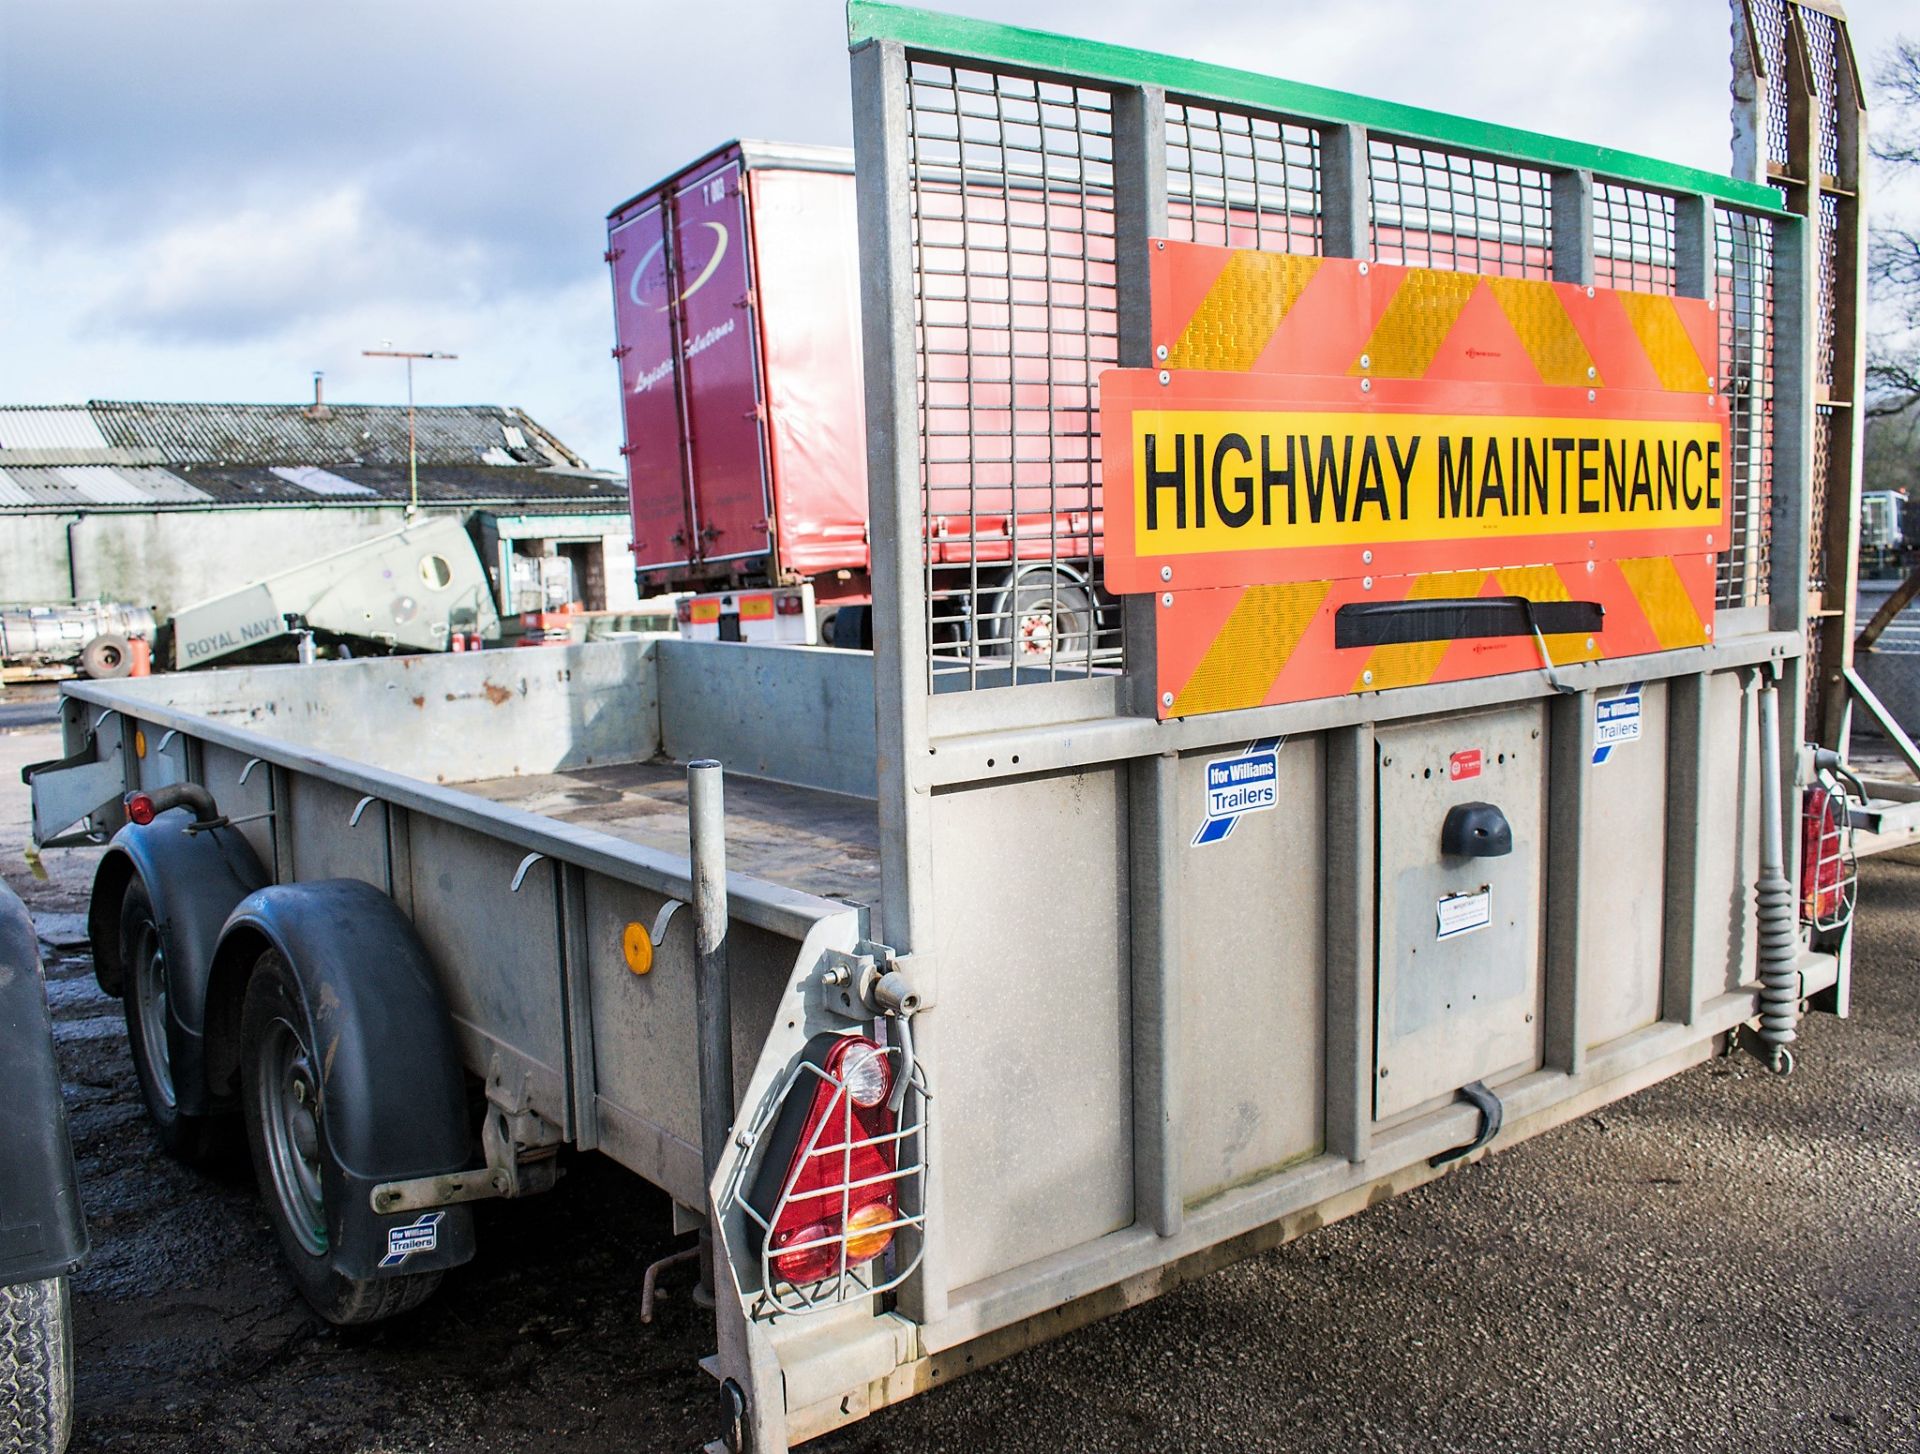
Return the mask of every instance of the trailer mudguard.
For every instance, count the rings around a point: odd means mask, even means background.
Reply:
[[[370,1196],[379,1183],[463,1171],[475,1160],[461,1062],[450,1016],[432,965],[410,921],[386,894],[362,881],[340,879],[267,887],[244,898],[228,918],[216,950],[210,994],[214,1006],[208,1065],[213,1084],[235,1090],[241,1054],[237,1034],[246,981],[264,951],[278,950],[299,984],[320,1073],[322,1176],[330,1259],[337,1273],[355,1279],[416,1273],[464,1264],[475,1252],[471,1208],[461,1204],[434,1211],[432,1246],[420,1247],[421,1238],[388,1240],[395,1229],[423,1224],[419,1213],[376,1214]],[[394,1260],[389,1251],[401,1245],[414,1249]]]
[[[51,1036],[51,1027],[35,930],[23,903],[4,882],[0,880],[0,1065],[5,1067],[6,1106],[0,1122],[0,1260],[0,1287],[69,1274],[84,1255],[88,1246]]]
[[[136,874],[144,881],[162,939],[168,980],[168,1034],[172,1073],[180,1111],[200,1116],[218,1109],[224,1097],[210,1088],[205,1069],[207,989],[217,943],[228,915],[241,900],[270,881],[245,837],[232,826],[206,826],[189,833],[195,815],[184,807],[158,814],[149,825],[126,824],[115,836],[94,877],[87,921],[97,980],[106,994],[125,995],[125,976],[120,954],[120,913],[127,885]]]

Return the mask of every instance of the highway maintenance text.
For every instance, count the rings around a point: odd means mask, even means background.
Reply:
[[[1514,535],[1679,528],[1715,529],[1722,523],[1726,472],[1722,426],[1717,422],[1222,410],[1137,410],[1131,415],[1136,551],[1143,555]]]

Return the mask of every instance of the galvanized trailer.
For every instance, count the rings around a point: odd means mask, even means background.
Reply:
[[[37,836],[117,834],[96,886],[93,930],[102,983],[125,995],[150,1106],[170,1145],[191,1154],[206,1120],[241,1104],[290,1264],[315,1303],[345,1321],[407,1307],[473,1248],[465,1200],[543,1189],[559,1143],[606,1152],[712,1227],[725,1448],[776,1451],[1671,1076],[1740,1036],[1783,1071],[1802,1007],[1846,1010],[1848,894],[1827,801],[1831,767],[1800,749],[1815,378],[1811,233],[1770,189],[1627,155],[1137,52],[856,2],[851,13],[876,626],[874,654],[652,639],[541,651],[271,668],[66,689],[66,759],[33,774]],[[1274,276],[1305,258],[1350,299],[1383,285],[1493,297],[1599,345],[1586,304],[1708,329],[1662,403],[1598,375],[1536,380],[1554,409],[1686,417],[1725,443],[1718,536],[1662,555],[1686,592],[1639,624],[1582,596],[1636,563],[1608,544],[1439,570],[1440,637],[1385,539],[1333,567],[1314,611],[1260,615],[1299,579],[1197,588],[1143,566],[1102,451],[1131,389],[1214,387],[1164,322],[1179,281],[1155,257]],[[1104,484],[1107,579],[1139,567],[1118,650],[1010,666],[965,629],[997,583],[930,589],[929,520],[989,518],[1010,493]],[[1314,385],[1382,418],[1414,399],[1371,354]],[[1211,338],[1240,330],[1273,291],[1214,310]],[[465,1121],[462,1074],[486,1084],[479,1144]],[[1218,590],[1242,590],[1256,627],[1235,635]],[[723,878],[709,768],[727,773]],[[1194,621],[1211,619],[1227,645],[1194,654]],[[1450,399],[1510,388],[1452,376]],[[1339,615],[1358,590],[1395,608]],[[1093,529],[1046,511],[1032,529]]]

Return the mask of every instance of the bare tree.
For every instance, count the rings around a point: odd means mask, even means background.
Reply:
[[[1903,414],[1920,402],[1920,230],[1888,218],[1872,228],[1869,244],[1869,280],[1887,325],[1870,336],[1867,370],[1870,418]],[[1878,79],[1881,103],[1871,151],[1885,166],[1887,178],[1920,177],[1920,43],[1902,36],[1884,61]]]

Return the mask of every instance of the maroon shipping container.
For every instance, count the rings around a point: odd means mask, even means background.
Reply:
[[[644,585],[675,588],[738,578],[789,580],[854,575],[842,588],[865,593],[867,503],[852,154],[843,150],[741,141],[725,145],[614,210],[609,217],[609,246],[636,568]]]

